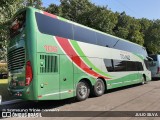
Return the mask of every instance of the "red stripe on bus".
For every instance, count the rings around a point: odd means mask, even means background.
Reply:
[[[57,18],[57,16],[55,15],[44,11],[43,14],[49,16],[53,18]]]
[[[59,37],[56,37],[56,38],[58,42],[66,53],[77,66],[78,66],[83,70],[89,74],[96,77],[102,77],[106,79],[110,79],[104,76],[100,75],[89,68],[81,59],[74,50],[67,39]]]

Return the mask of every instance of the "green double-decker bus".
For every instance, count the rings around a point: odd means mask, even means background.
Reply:
[[[31,7],[28,7],[17,12],[13,18],[10,28],[10,39],[8,49],[9,84],[8,90],[9,90],[11,94],[17,98],[28,100],[56,100],[74,97],[79,101],[84,100],[91,94],[95,96],[102,96],[106,90],[123,86],[139,83],[143,84],[151,79],[151,74],[146,65],[147,61],[147,53],[143,47],[133,43],[124,40],[87,27],[54,15]]]

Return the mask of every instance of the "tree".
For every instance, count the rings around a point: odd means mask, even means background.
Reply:
[[[153,54],[155,54],[160,53],[160,33],[159,35],[160,31],[160,20],[155,20],[157,21],[154,21],[153,25],[149,27],[147,31],[146,30],[145,39],[145,46],[146,46],[148,51]]]
[[[85,19],[84,19],[80,21],[84,21],[83,23],[88,26],[93,28],[104,32],[110,34],[114,34],[113,29],[118,21],[117,16],[111,11],[107,9],[107,7],[94,6],[91,10],[86,12]]]
[[[138,20],[141,25],[141,27],[140,32],[142,32],[145,36],[145,32],[149,29],[148,28],[153,25],[153,21],[149,20],[145,18],[140,19]]]
[[[24,7],[29,6],[30,6],[34,7],[38,9],[43,9],[42,5],[42,1],[40,0],[23,0],[22,4],[24,5],[22,6],[26,6]]]
[[[9,72],[8,71],[7,68],[7,64],[0,64],[0,74],[5,73]]]
[[[140,33],[141,28],[141,24],[140,24],[139,20],[136,19],[125,14],[127,13],[123,12],[120,14],[119,14],[118,18],[118,22],[115,28],[114,29],[115,35],[119,37],[123,38],[132,42],[142,45],[144,44],[144,35],[141,31]]]
[[[86,11],[90,11],[90,10],[92,7],[94,5],[87,0],[60,0],[61,2],[61,3],[59,7],[59,15],[67,19],[78,22],[79,20],[80,22],[79,17],[80,16],[86,12]]]
[[[59,7],[58,5],[54,4],[50,4],[46,9],[45,7],[45,11],[46,11],[53,14],[58,15],[59,15],[60,12]]]
[[[135,31],[130,32],[128,36],[128,39],[132,42],[136,43],[143,46],[144,42],[144,38],[142,37],[144,37],[142,33],[141,33],[137,30],[133,30]]]
[[[118,21],[114,29],[114,31],[115,35],[121,38],[127,39],[128,38],[130,23],[131,25],[131,17],[127,16],[125,12],[122,12],[122,13],[118,15]]]
[[[0,5],[0,11],[1,9],[0,16],[0,51],[1,55],[0,60],[3,59],[3,60],[7,60],[6,56],[7,52],[6,46],[7,48],[7,42],[9,39],[9,29],[8,29],[10,25],[10,20],[12,17],[17,11],[17,10],[30,5],[31,6],[39,8],[41,8],[41,0],[24,0],[26,1],[22,0],[1,0]]]
[[[2,0],[0,6],[0,11],[1,9],[0,16],[0,51],[1,55],[0,60],[7,60],[6,58],[7,48],[6,50],[7,45],[7,41],[9,38],[9,32],[8,28],[10,24],[10,20],[9,22],[10,19],[17,10],[17,8],[21,8],[21,5],[19,3],[22,1],[20,0]]]
[[[110,34],[114,34],[112,29],[114,28],[116,23],[117,23],[117,15],[115,14],[111,11],[106,8],[108,7],[103,7],[97,6],[93,4],[87,0],[80,0],[82,1],[76,0],[61,0],[61,4],[58,6],[54,4],[51,4],[46,10],[51,13],[56,14],[65,18],[90,27],[96,29]]]
[[[136,43],[143,46],[144,42],[144,34],[140,32],[141,28],[141,25],[137,19],[133,18],[131,18],[131,20],[129,28],[129,33],[127,39],[131,41],[132,42]]]

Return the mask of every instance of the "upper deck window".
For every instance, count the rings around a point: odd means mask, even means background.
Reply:
[[[57,19],[55,19],[51,17],[41,14],[36,12],[36,18],[38,26],[39,31],[42,33],[52,35],[66,38],[73,39],[72,25],[66,22],[61,21]]]
[[[36,12],[35,14],[38,28],[41,33],[57,36],[70,39],[79,41],[87,43],[96,44],[97,44],[96,34],[97,33],[93,31],[77,25],[73,25],[72,23],[67,23],[69,22],[62,21],[58,19],[53,18]]]

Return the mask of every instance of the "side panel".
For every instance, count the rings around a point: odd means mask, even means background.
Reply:
[[[97,69],[92,69],[104,75],[104,73],[106,74],[105,76],[112,78],[107,80],[107,88],[109,89],[123,86],[128,85],[134,84],[136,83],[140,83],[142,80],[142,74],[145,73],[146,73],[147,76],[147,70],[148,69],[144,68],[144,71],[127,71],[111,72],[107,72],[105,67],[103,59],[109,59],[129,61],[137,61],[142,63],[143,65],[143,59],[142,59],[136,55],[135,54],[124,51],[117,50],[115,49],[111,49],[106,47],[102,47],[94,45],[89,45],[85,43],[80,42],[79,41],[77,45],[79,45],[81,50],[82,50],[85,56],[89,56],[88,58],[92,63],[94,65],[100,70],[103,72],[97,71]],[[90,59],[94,57],[101,58],[102,64],[101,62],[102,66],[101,67],[96,65],[98,64],[96,63],[100,63],[98,62],[97,61]],[[129,56],[129,59],[125,58],[124,55],[127,56]],[[87,62],[85,59],[84,61],[87,63]]]
[[[111,74],[117,77],[117,78],[110,80],[107,81],[107,87],[108,89],[115,88],[123,86],[129,85],[140,82],[140,79],[138,77],[139,73],[137,72],[126,72],[128,73],[122,72],[114,72]]]
[[[73,97],[74,90],[74,86],[73,73],[73,63],[68,59],[67,55],[60,55],[60,98],[63,99]]]
[[[50,100],[55,99],[53,100],[60,99],[59,92],[60,92],[59,89],[59,55],[53,54],[39,53],[37,54],[37,58],[38,62],[37,60],[38,77],[38,89],[37,87],[38,91],[38,96],[40,100]]]

